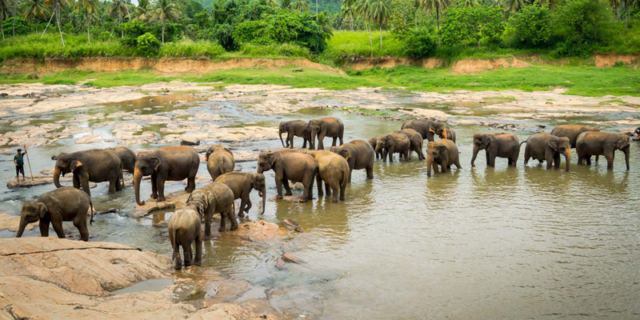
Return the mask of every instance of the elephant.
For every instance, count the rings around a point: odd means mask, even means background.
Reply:
[[[59,238],[65,238],[65,234],[63,228],[63,221],[73,221],[74,226],[79,229],[81,241],[88,241],[89,235],[87,227],[87,212],[91,209],[91,216],[90,223],[93,223],[93,207],[90,196],[81,190],[71,187],[62,187],[43,194],[35,200],[25,202],[21,210],[19,229],[16,237],[21,237],[27,224],[39,221],[40,232],[42,237],[48,237],[50,222]]]
[[[580,134],[576,141],[576,149],[578,156],[578,164],[582,165],[585,159],[587,161],[587,165],[591,165],[590,157],[593,155],[604,155],[608,162],[607,169],[609,170],[613,170],[614,160],[614,154],[615,150],[620,150],[624,152],[627,172],[630,170],[629,162],[630,144],[630,137],[625,134],[618,134],[603,132],[591,132],[587,131]]]
[[[401,128],[402,130],[407,129],[413,129],[419,133],[422,136],[423,140],[426,139],[429,141],[434,141],[434,137],[435,131],[434,126],[435,122],[427,119],[419,119],[415,120],[411,120],[404,122]]]
[[[570,169],[571,151],[571,144],[569,138],[565,137],[560,137],[545,133],[538,133],[531,136],[525,141],[524,140],[521,144],[527,143],[524,155],[525,158],[524,163],[526,166],[530,158],[537,159],[541,164],[545,159],[547,162],[547,169],[551,169],[553,164],[557,170],[560,166],[560,155],[565,156],[566,166],[566,170],[568,173]]]
[[[436,142],[428,142],[427,147],[427,176],[431,178],[431,168],[433,167],[435,174],[439,173],[438,165],[440,165],[442,173],[446,173],[451,167],[451,165],[455,165],[458,170],[462,169],[459,160],[459,154],[457,146],[452,140],[446,139],[442,139]]]
[[[304,191],[300,202],[305,202],[312,199],[312,193],[313,184],[317,171],[317,164],[315,159],[310,155],[300,152],[289,150],[282,150],[278,151],[264,151],[259,154],[258,159],[258,165],[257,172],[262,173],[269,170],[274,170],[276,183],[277,193],[276,199],[283,199],[282,190],[283,184],[286,191],[285,195],[290,196],[292,193],[288,181],[301,182],[304,186]]]
[[[383,153],[382,149],[378,149],[376,148],[377,144],[377,140],[383,136],[377,136],[379,137],[375,137],[368,140],[368,142],[374,150],[376,159],[378,159],[382,158]]]
[[[243,218],[245,211],[247,214],[252,206],[250,199],[250,194],[253,189],[257,190],[261,198],[262,196],[262,208],[260,215],[264,214],[266,202],[266,184],[264,175],[256,173],[240,172],[229,172],[231,173],[226,173],[218,177],[215,181],[226,184],[234,193],[234,199],[241,199],[241,203],[238,215]]]
[[[375,151],[379,152],[381,149],[383,153],[382,158],[385,162],[388,154],[389,161],[393,162],[393,153],[399,153],[401,159],[403,155],[406,161],[408,161],[410,150],[410,141],[406,134],[394,132],[389,134],[379,137],[376,143],[376,147]]]
[[[172,214],[168,222],[168,235],[173,250],[173,254],[172,258],[175,263],[175,269],[179,271],[182,267],[182,263],[180,253],[180,247],[182,247],[184,258],[184,266],[189,267],[192,263],[197,266],[201,266],[202,256],[202,247],[203,237],[201,227],[201,218],[195,209],[191,207],[186,207],[177,210]],[[193,261],[192,245],[195,241],[195,258]]]
[[[314,157],[318,165],[318,172],[316,177],[318,186],[318,195],[323,197],[322,182],[324,180],[327,196],[332,196],[331,202],[338,203],[338,190],[340,194],[339,199],[344,202],[345,198],[345,189],[348,181],[350,170],[347,160],[350,158],[350,154],[348,150],[343,150],[344,156],[335,153],[331,151],[317,150],[319,151],[310,151],[309,154]]]
[[[133,174],[135,166],[136,155],[133,151],[128,148],[124,147],[117,147],[113,148],[105,148],[108,150],[115,152],[120,159],[122,163],[122,168],[128,172]]]
[[[440,121],[438,121],[433,123],[433,125],[431,129],[433,130],[432,132],[436,134],[442,139],[447,139],[452,140],[455,144],[456,140],[456,135],[455,131],[451,128],[445,125],[445,123]]]
[[[417,152],[419,160],[423,160],[426,158],[425,157],[422,151],[423,145],[423,140],[421,136],[418,132],[413,129],[403,129],[395,132],[398,133],[404,134],[409,138],[410,142],[410,149],[409,158],[411,158],[411,151]]]
[[[295,136],[304,138],[303,148],[307,148],[307,142],[311,143],[310,142],[311,137],[307,121],[299,120],[295,120],[289,121],[280,122],[279,129],[279,136],[283,147],[294,148],[294,144],[293,142]],[[282,139],[282,134],[287,132],[286,145]]]
[[[336,146],[337,139],[340,138],[340,145],[343,145],[344,126],[341,120],[337,118],[331,117],[326,117],[308,121],[308,127],[310,134],[310,149],[315,149],[315,141],[317,136],[318,142],[318,150],[323,150],[324,146],[323,141],[325,137],[333,137],[333,141],[332,146]]]
[[[495,167],[495,161],[496,157],[504,158],[508,158],[508,165],[515,167],[519,156],[520,148],[520,144],[518,139],[515,135],[508,133],[496,133],[484,134],[476,133],[473,137],[473,154],[471,162],[471,166],[475,167],[475,160],[479,151],[485,149],[487,161],[487,166]]]
[[[205,238],[210,238],[211,234],[211,222],[214,213],[221,213],[221,220],[219,230],[221,232],[226,231],[226,224],[225,220],[229,220],[231,224],[230,231],[238,229],[238,223],[235,214],[235,206],[234,202],[235,198],[232,190],[226,184],[218,182],[213,182],[205,186],[192,192],[186,203],[187,206],[194,208],[205,221]]]
[[[576,144],[577,138],[581,133],[586,132],[599,132],[600,130],[594,127],[587,127],[582,125],[574,124],[569,124],[565,125],[560,125],[554,128],[551,132],[551,134],[560,137],[566,137],[570,140],[571,148],[576,148]]]
[[[145,202],[140,200],[140,185],[142,177],[151,175],[152,192],[151,199],[155,199],[159,202],[165,201],[164,190],[165,181],[180,181],[188,178],[188,184],[185,190],[189,193],[196,189],[195,180],[199,165],[199,156],[193,147],[187,146],[170,146],[150,151],[142,152],[138,155],[135,166],[133,179],[134,185],[136,203],[143,206]]]
[[[79,189],[81,186],[84,192],[91,196],[89,182],[100,182],[109,181],[109,193],[122,190],[122,173],[121,160],[115,152],[109,150],[97,149],[93,149],[71,153],[62,153],[57,156],[56,163],[53,174],[53,182],[57,188],[63,187],[59,181],[61,173],[63,176],[67,173],[73,173],[73,186]]]
[[[373,169],[375,158],[375,153],[374,149],[369,142],[362,140],[354,140],[340,146],[331,147],[329,150],[343,156],[348,162],[350,171],[349,172],[348,182],[351,183],[351,179],[353,170],[366,169],[367,179],[374,179]]]
[[[233,155],[232,151],[220,145],[213,145],[206,151],[205,158],[207,162],[207,168],[213,181],[214,181],[221,175],[229,172],[233,172],[235,165],[234,155]]]

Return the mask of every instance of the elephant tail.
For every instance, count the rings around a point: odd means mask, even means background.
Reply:
[[[91,199],[90,201],[90,208],[91,212],[90,219],[90,224],[91,226],[94,220],[94,215],[95,209],[93,205]]]
[[[528,142],[528,138],[527,140],[521,142],[520,145],[520,147],[523,143],[524,144]]]

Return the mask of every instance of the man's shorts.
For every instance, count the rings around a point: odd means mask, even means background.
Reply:
[[[24,167],[22,166],[16,166],[16,177],[17,175],[18,177],[21,172],[24,177]]]

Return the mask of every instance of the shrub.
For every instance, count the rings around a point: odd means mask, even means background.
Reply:
[[[600,0],[574,0],[568,2],[557,10],[554,15],[554,29],[558,38],[562,40],[553,54],[555,56],[586,56],[590,55],[595,45],[604,45],[608,43],[610,39],[615,38],[614,32],[615,26],[612,24],[613,16],[606,3]]]
[[[156,56],[159,52],[160,48],[160,43],[154,35],[150,33],[145,33],[136,39],[138,53],[143,56],[148,57]]]
[[[434,37],[428,29],[424,28],[409,33],[405,40],[405,54],[410,57],[417,58],[423,58],[428,57],[433,54],[437,46],[437,43]]]
[[[16,36],[21,35],[27,35],[30,31],[30,26],[28,22],[24,18],[20,17],[16,17],[15,20],[16,21],[15,26],[15,32]],[[2,22],[3,25],[5,36],[12,36],[13,24],[14,17],[10,17]]]
[[[104,31],[102,32],[101,32],[99,36],[98,35],[99,40],[104,41],[108,41],[112,39],[113,37],[113,35],[108,31]]]
[[[448,46],[452,46],[476,44],[479,48],[481,40],[491,43],[499,43],[501,34],[504,30],[504,24],[502,21],[502,11],[500,7],[494,6],[477,6],[473,7],[457,7],[451,8],[446,11],[446,18],[441,30],[441,38],[444,45]]]
[[[551,16],[549,8],[532,5],[526,7],[521,11],[517,13],[509,20],[510,24],[513,29],[513,33],[511,39],[511,44],[516,47],[523,48],[544,48],[549,46],[552,33]]]

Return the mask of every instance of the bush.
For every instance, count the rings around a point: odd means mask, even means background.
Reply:
[[[16,21],[15,26],[15,32],[16,36],[21,35],[27,35],[30,31],[30,26],[28,22],[24,18],[20,17],[16,17],[15,20]],[[12,36],[13,24],[14,17],[10,17],[2,22],[3,25],[5,36]]]
[[[513,29],[513,33],[510,41],[512,46],[522,48],[545,48],[549,46],[552,33],[551,17],[550,10],[545,7],[541,7],[537,5],[526,6],[522,11],[517,13],[509,20],[510,24]]]
[[[145,33],[136,39],[138,53],[143,56],[148,57],[157,56],[160,50],[160,43],[154,35],[150,33]]]
[[[99,40],[104,41],[108,41],[112,39],[113,37],[113,35],[108,31],[102,31],[98,37]]]
[[[610,39],[615,38],[615,27],[612,22],[613,16],[606,3],[600,0],[574,0],[568,2],[559,8],[554,15],[554,28],[556,35],[561,41],[556,50],[552,55],[557,56],[587,56],[591,54],[596,45],[606,45]]]
[[[405,41],[405,54],[410,57],[417,58],[423,58],[431,56],[434,52],[437,46],[437,43],[434,37],[428,29],[424,28],[416,31],[410,32]]]
[[[500,37],[504,29],[504,24],[502,21],[502,11],[500,7],[496,6],[476,6],[474,7],[457,7],[451,8],[446,11],[446,18],[441,30],[441,38],[444,45],[449,46],[469,45],[474,44],[480,47],[481,40],[490,44],[494,44],[500,42]]]

